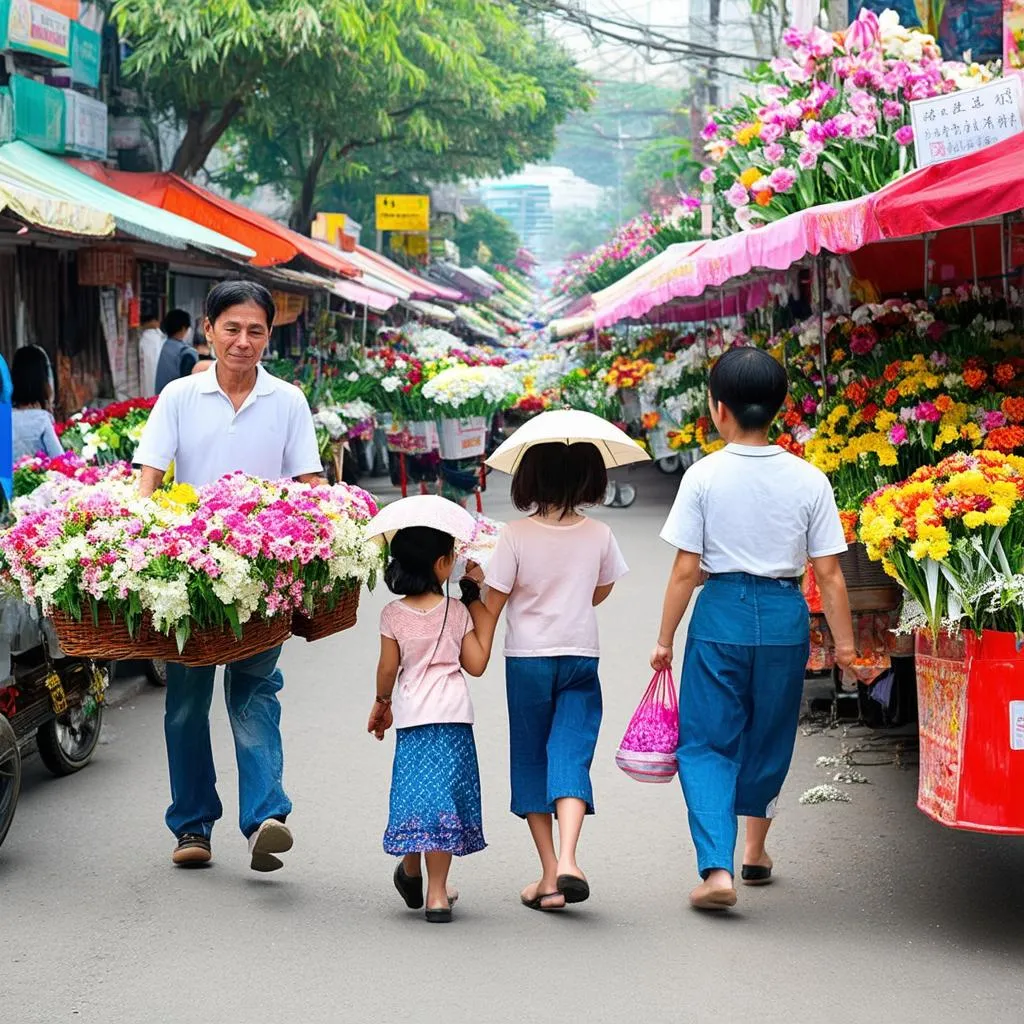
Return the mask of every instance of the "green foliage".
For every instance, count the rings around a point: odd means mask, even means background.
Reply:
[[[543,159],[553,151],[556,128],[570,112],[589,102],[588,84],[562,48],[538,35],[506,5],[485,0],[420,0],[416,21],[400,25],[396,42],[404,63],[344,59],[322,61],[303,78],[286,69],[270,76],[266,101],[249,108],[230,139],[231,166],[217,181],[232,192],[243,193],[261,182],[272,182],[294,203],[292,226],[305,231],[316,209],[343,209],[372,229],[373,191],[423,191],[428,184],[514,172],[531,160]]]
[[[456,225],[454,240],[459,249],[462,262],[468,264],[480,262],[478,256],[481,244],[490,252],[490,259],[484,261],[485,267],[510,266],[514,262],[516,254],[521,245],[520,238],[506,219],[483,207],[475,207],[469,211],[466,222]]]
[[[260,105],[267,95],[269,76],[284,72],[306,76],[318,61],[349,59],[388,60],[401,71],[404,62],[397,44],[398,24],[403,18],[413,16],[420,0],[386,0],[371,5],[367,0],[115,0],[111,16],[133,51],[124,69],[130,81],[146,95],[154,112],[171,116],[186,132],[173,161],[173,170],[188,176],[198,172],[225,131],[244,110]]]
[[[700,164],[693,158],[691,141],[687,138],[666,134],[665,136],[651,141],[639,153],[626,183],[626,190],[631,199],[637,199],[646,207],[679,194],[692,192],[699,184]]]

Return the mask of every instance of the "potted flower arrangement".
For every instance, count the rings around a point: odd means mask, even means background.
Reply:
[[[138,398],[111,404],[102,409],[85,411],[56,426],[56,431],[64,447],[82,456],[86,461],[102,463],[130,460],[141,438],[142,431],[156,402],[156,398]]]
[[[440,454],[443,459],[453,460],[474,458],[484,454],[489,418],[512,401],[518,392],[518,380],[502,367],[486,365],[471,366],[457,365],[442,370],[424,384],[422,390],[422,399],[432,404],[438,429]]]
[[[782,36],[793,57],[776,59],[752,76],[752,88],[733,106],[713,114],[702,131],[710,164],[700,175],[706,187],[716,192],[720,227],[726,234],[737,226],[745,230],[817,204],[857,198],[877,190],[913,168],[913,134],[909,116],[910,102],[980,85],[992,79],[992,71],[979,65],[944,60],[933,37],[901,27],[897,12],[887,10],[880,17],[865,8],[843,36],[834,36],[816,27],[805,33],[791,28]]]
[[[65,653],[112,659],[158,657],[190,664],[221,664],[277,645],[290,633],[295,612],[312,619],[333,612],[347,598],[351,620],[353,599],[362,583],[372,584],[380,564],[380,550],[364,541],[361,527],[377,510],[371,497],[357,488],[265,482],[234,474],[198,490],[179,484],[142,499],[134,475],[123,473],[71,491],[62,503],[29,511],[0,537],[0,557],[8,586],[52,618]]]
[[[387,434],[388,447],[392,451],[410,455],[428,454],[436,448],[430,405],[421,398],[424,379],[424,363],[416,357],[400,353],[391,348],[383,348],[368,353],[366,371],[377,383],[373,401],[377,408],[391,415],[392,422]]]
[[[1024,747],[1024,533],[1024,458],[991,451],[955,454],[871,495],[861,515],[860,535],[869,550],[914,598],[919,613],[905,624],[917,626],[916,656],[921,756],[918,806],[931,817],[951,827],[1024,835],[1024,766],[1019,753]]]

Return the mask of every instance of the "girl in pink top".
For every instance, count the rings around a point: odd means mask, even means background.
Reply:
[[[591,443],[546,443],[528,448],[514,476],[511,495],[518,510],[531,513],[530,517],[505,526],[487,569],[488,608],[496,618],[507,603],[506,675],[510,730],[511,812],[527,819],[541,863],[542,877],[522,890],[521,901],[532,910],[554,910],[589,899],[589,885],[577,864],[576,851],[584,816],[594,811],[590,770],[603,711],[598,671],[599,647],[595,608],[609,596],[615,582],[628,571],[614,537],[606,524],[582,516],[578,509],[600,503],[607,489],[607,473],[600,451]],[[559,850],[555,851],[552,815],[558,816]]]
[[[473,709],[463,670],[474,676],[482,675],[489,661],[495,621],[482,604],[478,585],[463,580],[463,603],[445,597],[445,588],[455,564],[454,537],[430,527],[413,527],[397,531],[390,544],[391,559],[384,577],[390,590],[403,598],[385,606],[380,619],[381,651],[377,674],[377,694],[367,730],[381,740],[392,723],[397,729],[390,802],[390,816],[384,839],[384,852],[401,857],[394,874],[394,884],[411,910],[424,907],[421,855],[425,856],[428,881],[425,912],[428,922],[445,923],[452,919],[451,907],[458,894],[450,893],[446,883],[453,855],[462,856],[484,849],[479,775],[472,727]]]

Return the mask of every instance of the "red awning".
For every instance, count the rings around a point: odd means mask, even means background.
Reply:
[[[359,270],[340,253],[325,247],[270,218],[169,173],[136,173],[113,170],[95,162],[75,160],[73,164],[80,170],[116,190],[210,228],[255,250],[256,255],[251,262],[258,266],[272,266],[288,263],[301,255],[319,266],[344,277],[359,277]]]
[[[902,238],[964,225],[1024,209],[1024,133],[976,153],[914,172],[875,194],[874,213],[884,237]]]

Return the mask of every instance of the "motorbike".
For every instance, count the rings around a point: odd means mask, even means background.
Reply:
[[[23,758],[33,744],[44,766],[54,775],[60,777],[78,772],[89,764],[99,743],[104,718],[105,694],[116,665],[81,658],[52,656],[51,647],[44,636],[42,642],[11,656],[11,673],[0,685],[0,846],[4,842],[13,822],[21,790]],[[166,685],[166,663],[153,661],[144,664],[145,675],[153,684]]]

